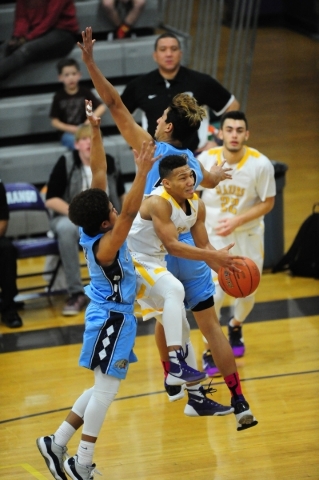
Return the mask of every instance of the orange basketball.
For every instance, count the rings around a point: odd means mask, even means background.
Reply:
[[[245,297],[253,293],[258,287],[260,280],[260,273],[258,268],[254,261],[247,257],[243,257],[245,258],[236,260],[236,266],[241,269],[241,272],[231,272],[226,268],[221,267],[218,272],[218,278],[221,288],[229,295],[236,298]]]

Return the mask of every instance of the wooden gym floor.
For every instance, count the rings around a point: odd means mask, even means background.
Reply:
[[[106,480],[227,480],[282,480],[319,479],[318,443],[319,439],[319,282],[313,279],[292,277],[285,273],[273,274],[264,272],[256,297],[257,303],[244,328],[247,351],[245,357],[237,361],[244,391],[259,422],[257,427],[237,433],[233,416],[218,418],[188,418],[183,413],[185,400],[170,404],[163,389],[161,368],[154,343],[152,322],[140,323],[136,346],[139,362],[131,366],[127,380],[122,383],[118,397],[110,409],[96,446],[95,462]],[[77,366],[84,315],[69,318],[59,315],[65,298],[57,296],[49,302],[47,298],[28,300],[21,314],[25,325],[15,332],[0,324],[0,390],[0,478],[13,480],[52,479],[35,445],[37,436],[53,433],[79,394],[92,385],[92,373]],[[285,218],[285,244],[287,250],[304,219],[311,213],[313,203],[319,202],[319,148],[318,123],[319,97],[318,93],[319,43],[299,34],[279,28],[263,28],[258,31],[247,113],[251,131],[250,144],[271,158],[288,164],[284,194]],[[217,389],[214,399],[226,405],[229,401],[228,390],[218,377],[214,382]],[[200,365],[202,345],[200,332],[194,327],[192,337]],[[36,264],[25,261],[19,264],[20,272],[36,268]],[[69,444],[70,453],[75,454],[79,438],[78,433]],[[225,308],[223,325],[229,311]]]

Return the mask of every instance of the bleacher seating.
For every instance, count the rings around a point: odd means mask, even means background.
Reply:
[[[110,31],[114,28],[108,19],[101,5],[101,0],[77,0],[75,4],[80,31],[89,25],[96,33]],[[135,25],[135,29],[146,28],[157,28],[160,22],[162,21],[157,0],[147,0],[144,10],[138,19]],[[5,40],[11,37],[13,28],[15,3],[9,3],[0,5],[0,42]]]
[[[57,132],[52,126],[49,116],[52,100],[54,93],[47,93],[45,94],[36,94],[0,99],[0,139],[4,138],[30,135],[36,133],[40,133]],[[108,109],[102,117],[101,122],[102,127],[114,126],[114,122]],[[116,86],[117,91],[121,94],[125,86]],[[141,114],[137,112],[135,116],[136,120],[140,121]],[[97,92],[93,88],[93,92],[98,96]]]
[[[60,86],[56,69],[57,59],[45,62],[34,63],[27,66],[0,83],[0,138],[5,146],[0,148],[0,169],[1,179],[5,182],[13,182],[24,181],[39,185],[46,182],[53,166],[66,149],[57,141],[52,141],[54,130],[48,117],[53,94]],[[123,82],[115,88],[121,93],[128,78],[148,72],[156,67],[152,57],[154,46],[155,34],[122,40],[98,40],[94,48],[96,62],[107,78],[116,79],[116,83]],[[134,174],[135,168],[132,151],[120,135],[114,135],[114,122],[108,110],[102,117],[102,126],[106,135],[104,141],[106,150],[118,160],[123,174]],[[78,21],[81,29],[88,25],[93,26],[93,32],[108,31],[107,21],[100,13],[100,0],[76,0]],[[145,8],[135,27],[147,27],[156,28],[161,22],[158,0],[147,0]],[[13,23],[14,3],[0,5],[0,41],[10,36]],[[76,45],[70,55],[78,60],[81,66],[82,79],[88,86],[90,78],[81,58],[81,50]],[[179,36],[180,40],[187,59],[187,46],[185,37]],[[141,113],[137,112],[135,118],[141,121]],[[20,145],[25,137],[27,139],[25,145]],[[32,87],[32,95],[26,95]],[[40,143],[46,134],[45,143]],[[18,145],[15,140],[19,136]],[[39,93],[35,93],[39,86]]]

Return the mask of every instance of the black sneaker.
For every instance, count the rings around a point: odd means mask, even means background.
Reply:
[[[233,351],[234,357],[237,358],[244,356],[245,350],[244,340],[242,334],[242,327],[240,326],[234,326],[234,327],[228,324],[228,336],[229,342]]]
[[[231,404],[234,408],[234,413],[236,418],[237,426],[237,431],[239,431],[250,428],[258,424],[258,422],[253,415],[249,407],[249,405],[244,398],[236,400],[232,396]]]
[[[22,327],[23,323],[21,318],[17,312],[18,311],[13,310],[9,310],[5,312],[2,312],[1,317],[2,321],[7,327],[12,328],[17,328]]]
[[[217,391],[209,385],[205,388],[204,386],[199,387],[199,395],[195,393],[191,390],[188,390],[188,394],[189,398],[184,410],[185,415],[193,417],[202,416],[222,416],[230,414],[234,412],[234,408],[231,406],[225,406],[213,401],[212,399],[207,398],[207,394],[211,394]]]
[[[170,402],[173,402],[178,400],[184,398],[185,392],[185,384],[183,385],[168,385],[164,379],[164,387],[165,389]]]

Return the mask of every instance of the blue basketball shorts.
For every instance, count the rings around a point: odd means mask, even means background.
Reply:
[[[184,302],[186,308],[192,310],[197,304],[206,300],[215,294],[215,287],[212,275],[212,271],[206,263],[202,261],[189,260],[184,258],[179,258],[169,255],[164,258],[167,262],[167,269],[183,284],[185,291],[185,298]],[[180,241],[189,245],[196,246],[190,232],[179,236],[179,241]]]
[[[120,379],[125,379],[128,369],[129,364],[138,361],[133,351],[137,329],[137,321],[134,314],[119,310],[111,309],[104,305],[99,305],[91,301],[86,310],[85,323],[85,329],[83,337],[83,344],[78,365],[93,370],[99,365],[102,372]]]

